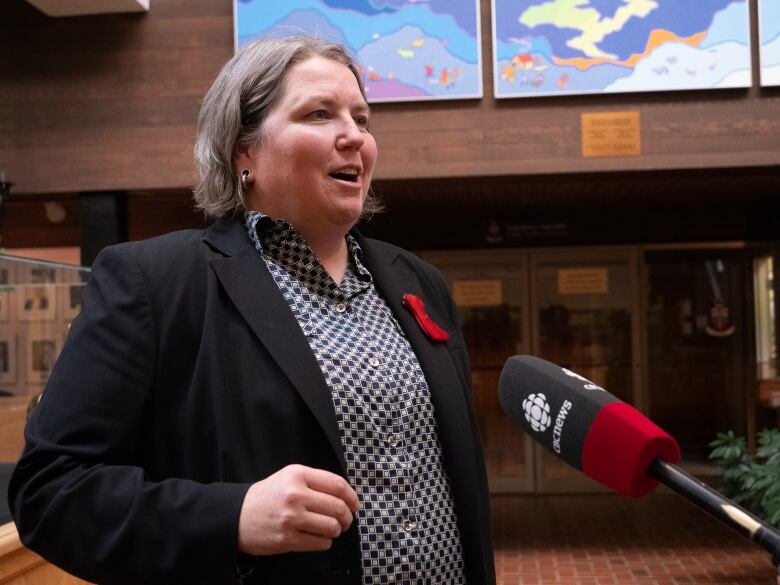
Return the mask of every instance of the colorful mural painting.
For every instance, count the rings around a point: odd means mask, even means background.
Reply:
[[[760,49],[760,61],[761,69],[760,77],[762,86],[780,86],[780,0],[759,0],[758,5]]]
[[[357,58],[363,70],[369,102],[478,98],[482,97],[479,0],[236,0],[235,9],[236,48],[257,37],[302,34],[312,34],[345,44]]]
[[[656,91],[748,87],[752,84],[748,2],[744,0],[493,0],[494,76],[495,95],[499,98],[565,94]],[[775,35],[780,25],[778,0],[763,0],[773,4]]]

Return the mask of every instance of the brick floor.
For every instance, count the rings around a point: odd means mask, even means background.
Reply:
[[[619,585],[628,584],[651,585],[747,585],[751,584],[776,585],[776,579],[769,553],[707,515],[683,499],[667,491],[636,500],[632,500],[609,494],[587,495],[493,496],[493,526],[498,585]]]

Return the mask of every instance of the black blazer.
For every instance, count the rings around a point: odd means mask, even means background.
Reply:
[[[87,580],[103,583],[235,583],[237,563],[246,561],[236,551],[239,512],[248,486],[293,462],[347,475],[330,392],[302,331],[238,219],[222,219],[207,230],[192,230],[106,248],[99,256],[85,291],[83,311],[73,324],[40,403],[26,427],[26,447],[9,485],[9,501],[23,543],[54,563]],[[356,234],[375,283],[411,342],[430,386],[446,468],[452,482],[469,584],[495,583],[489,517],[489,499],[482,448],[471,398],[468,358],[452,302],[441,274],[412,254]],[[359,537],[355,522],[326,552],[281,554],[257,559],[249,583],[286,584],[361,583]],[[420,294],[432,318],[451,335],[444,343],[429,340],[402,304],[403,293]]]

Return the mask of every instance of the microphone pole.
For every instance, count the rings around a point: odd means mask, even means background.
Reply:
[[[780,565],[780,533],[770,525],[676,466],[680,458],[679,446],[675,440],[638,411],[580,375],[541,359],[530,356],[515,356],[508,359],[503,369],[499,383],[499,397],[502,407],[509,417],[523,427],[529,435],[562,460],[580,470],[592,479],[626,496],[637,497],[651,492],[660,482],[768,551],[775,565]]]
[[[648,474],[711,515],[753,541],[771,554],[773,563],[777,567],[780,563],[780,533],[770,525],[708,486],[679,467],[657,458],[649,465]]]

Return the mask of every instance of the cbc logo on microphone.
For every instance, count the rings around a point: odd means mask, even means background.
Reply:
[[[549,427],[551,423],[550,408],[543,393],[531,394],[523,401],[522,405],[526,419],[534,431],[543,432]]]

